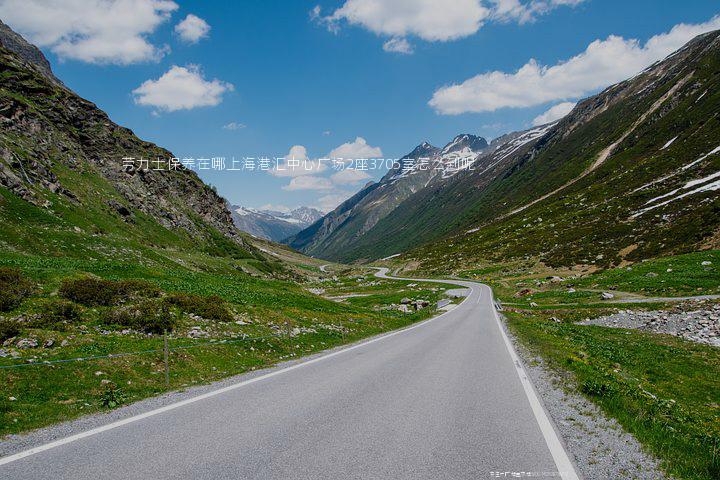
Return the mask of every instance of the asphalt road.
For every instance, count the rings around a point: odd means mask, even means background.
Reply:
[[[470,288],[472,292],[459,307],[432,320],[265,375],[256,376],[208,394],[11,456],[0,459],[0,479],[179,479],[461,479],[512,478],[511,473],[548,477],[577,478],[569,461],[498,323],[489,287],[467,282],[447,281]]]

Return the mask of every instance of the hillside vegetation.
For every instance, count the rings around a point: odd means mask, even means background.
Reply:
[[[376,259],[413,249],[405,258],[436,266],[436,272],[451,272],[476,261],[535,257],[549,265],[562,266],[585,264],[605,267],[631,261],[719,246],[720,228],[719,182],[716,173],[720,168],[720,75],[720,32],[699,36],[676,53],[634,77],[581,102],[565,119],[545,129],[541,136],[518,142],[516,134],[503,141],[507,144],[519,143],[509,154],[499,141],[495,150],[479,154],[475,162],[477,167],[418,190],[343,249],[323,252],[327,258],[344,261]]]

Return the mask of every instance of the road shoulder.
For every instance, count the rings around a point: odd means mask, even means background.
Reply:
[[[504,317],[501,316],[503,328],[511,341],[547,412],[551,417],[567,451],[583,479],[588,480],[620,479],[661,480],[670,478],[660,468],[658,460],[644,451],[640,443],[614,420],[605,416],[597,406],[571,388],[571,379],[564,376],[569,374],[560,373],[549,368],[542,359],[530,353],[515,337],[508,329]]]

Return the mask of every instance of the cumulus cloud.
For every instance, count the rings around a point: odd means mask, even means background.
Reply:
[[[553,106],[537,117],[533,121],[533,125],[536,126],[542,125],[556,121],[564,117],[572,111],[576,104],[575,102],[563,102]]]
[[[278,160],[270,173],[275,176],[280,177],[295,177],[315,175],[327,169],[327,162],[322,162],[316,159],[309,159],[306,148],[301,145],[296,145],[291,147],[287,155],[283,158]]]
[[[404,54],[412,54],[414,51],[412,45],[404,38],[395,37],[383,43],[383,51]]]
[[[231,122],[222,126],[223,130],[230,130],[232,131],[241,129],[246,128],[246,125],[241,123],[235,122]]]
[[[480,74],[461,83],[440,88],[434,94],[428,104],[439,113],[452,115],[470,112],[488,112],[507,107],[520,108],[538,105],[553,101],[578,98],[591,92],[634,75],[653,63],[665,57],[699,34],[720,28],[720,16],[716,16],[709,21],[701,24],[678,24],[669,32],[654,36],[642,46],[639,41],[612,35],[605,40],[596,40],[589,45],[584,52],[552,66],[542,66],[533,58],[513,74],[497,71]]]
[[[347,168],[334,173],[331,177],[332,182],[337,185],[352,185],[357,184],[361,182],[366,181],[372,177],[366,171],[354,169]]]
[[[294,145],[285,157],[270,172],[273,176],[290,178],[290,182],[280,188],[287,191],[300,191],[307,190],[323,192],[324,196],[320,198],[317,208],[323,211],[331,210],[351,195],[341,187],[346,186],[353,186],[372,178],[367,171],[351,168],[349,164],[351,160],[363,158],[379,158],[382,154],[381,148],[368,145],[365,139],[357,136],[354,141],[345,143],[332,150],[326,158],[316,159],[309,158],[307,150],[303,145]],[[345,167],[329,175],[322,173],[330,170],[340,159],[344,160]]]
[[[90,63],[105,64],[111,63],[124,65],[148,61],[157,61],[168,51],[167,47],[159,47],[149,42],[147,36],[155,31],[157,27],[169,19],[172,12],[179,8],[175,2],[167,0],[2,0],[0,4],[0,18],[14,29],[26,36],[31,42],[41,47],[47,47],[61,58],[78,60]]]
[[[327,178],[308,175],[303,176],[299,176],[292,179],[289,184],[282,187],[283,190],[291,191],[304,190],[332,190],[334,187],[332,182]]]
[[[489,10],[483,6],[480,0],[445,0],[441,2],[434,0],[348,0],[329,16],[322,17],[318,6],[313,10],[314,17],[326,23],[330,29],[338,29],[341,20],[353,25],[361,26],[377,34],[394,37],[402,37],[413,34],[427,41],[448,41],[472,35],[481,27],[482,23],[490,14]]]
[[[356,137],[356,139],[352,142],[345,143],[332,150],[329,154],[329,158],[344,159],[380,158],[383,154],[381,148],[368,145],[366,140],[361,137]]]
[[[343,5],[324,17],[319,6],[315,6],[310,13],[310,18],[327,26],[330,31],[337,32],[343,23],[362,27],[380,36],[392,37],[383,44],[383,49],[388,52],[410,54],[413,50],[411,45],[405,37],[414,36],[426,41],[450,41],[474,35],[487,21],[525,23],[560,6],[575,6],[585,0],[490,0],[486,2],[477,0],[346,0]]]
[[[192,44],[196,43],[201,39],[207,37],[211,28],[207,22],[201,18],[190,13],[186,18],[176,25],[174,30],[179,35],[182,40]]]
[[[209,81],[204,78],[198,66],[190,65],[186,67],[173,66],[157,80],[147,80],[132,92],[134,96],[135,103],[145,106],[151,106],[164,111],[174,111],[193,108],[218,105],[222,100],[224,94],[234,89],[232,84],[215,79]]]
[[[575,6],[586,0],[534,0],[527,2],[522,2],[519,0],[491,0],[493,6],[491,15],[492,19],[502,22],[514,21],[518,23],[522,24],[534,21],[538,16],[543,15],[560,6]]]

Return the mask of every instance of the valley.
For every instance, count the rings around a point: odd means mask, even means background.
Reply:
[[[363,174],[348,182],[320,168],[291,177],[285,192],[312,184],[327,197],[341,191],[334,208],[231,202],[171,152],[140,137],[58,80],[42,52],[0,21],[0,469],[11,478],[40,478],[52,467],[61,478],[122,478],[126,464],[138,478],[192,476],[247,478],[483,478],[504,472],[548,473],[561,478],[668,478],[706,480],[720,477],[720,75],[720,30],[699,34],[679,50],[632,76],[580,101],[563,117],[488,139],[462,132],[443,145],[422,141],[376,181]],[[234,122],[220,128],[228,133],[247,128]],[[380,150],[355,137],[366,153]],[[605,431],[589,433],[587,425],[604,424]]]

